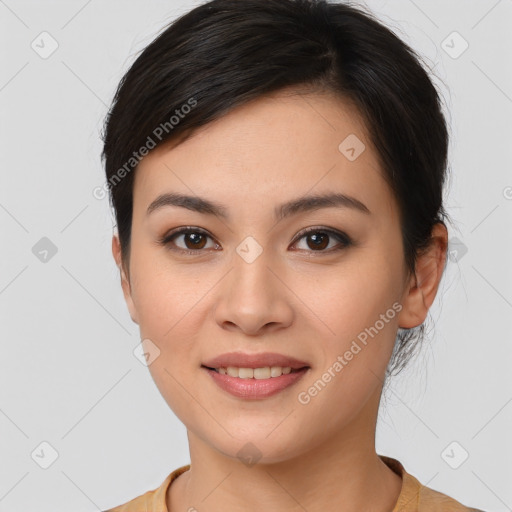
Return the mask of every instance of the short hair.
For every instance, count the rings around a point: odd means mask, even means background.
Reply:
[[[331,3],[325,0],[210,0],[174,20],[144,49],[121,79],[105,121],[102,137],[104,144],[102,152],[111,201],[115,213],[123,260],[129,264],[133,200],[134,171],[140,159],[139,150],[149,145],[159,145],[171,140],[182,142],[201,127],[249,101],[286,88],[331,92],[356,106],[363,119],[389,185],[398,203],[406,269],[414,273],[417,256],[430,245],[433,225],[448,218],[443,206],[443,188],[446,181],[448,137],[440,96],[418,56],[411,48],[371,14],[346,3]],[[423,324],[412,329],[399,329],[390,365],[394,373],[401,371],[419,343],[412,343],[413,338],[424,339]]]

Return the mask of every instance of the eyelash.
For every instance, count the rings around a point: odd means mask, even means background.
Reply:
[[[172,251],[195,256],[199,255],[203,251],[202,249],[194,250],[190,250],[171,247],[171,242],[180,235],[195,233],[193,234],[199,234],[213,239],[209,234],[201,229],[192,226],[188,226],[168,233],[158,240],[158,243],[163,246]],[[352,245],[352,241],[350,237],[344,233],[325,228],[314,227],[308,228],[299,233],[294,244],[298,243],[303,238],[312,233],[319,233],[326,234],[333,237],[342,244],[342,247],[326,250],[321,250],[317,251],[311,250],[309,252],[322,254],[336,252],[340,251],[347,248]]]

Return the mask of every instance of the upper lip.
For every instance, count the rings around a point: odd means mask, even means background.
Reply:
[[[203,366],[211,368],[225,368],[230,367],[247,368],[278,367],[290,367],[293,369],[299,369],[308,366],[308,364],[295,358],[276,353],[269,353],[249,354],[241,352],[232,352],[223,354],[208,360],[202,363]]]

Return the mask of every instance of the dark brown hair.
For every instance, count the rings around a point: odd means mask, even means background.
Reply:
[[[447,168],[448,134],[439,96],[434,85],[412,49],[369,13],[344,3],[331,3],[325,0],[212,0],[197,7],[174,21],[144,49],[121,80],[104,125],[103,156],[111,202],[114,209],[124,262],[129,266],[130,240],[133,203],[133,179],[137,164],[147,149],[171,140],[185,140],[198,128],[224,115],[231,110],[251,100],[284,88],[292,87],[331,92],[356,105],[364,120],[372,141],[379,155],[385,177],[399,205],[406,267],[413,273],[418,254],[430,244],[433,225],[447,218],[442,201]],[[424,337],[423,324],[414,329],[399,329],[390,366],[398,372],[403,368],[417,343],[410,343],[415,336]]]

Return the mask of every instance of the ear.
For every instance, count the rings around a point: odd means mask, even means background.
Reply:
[[[118,235],[113,235],[112,242],[112,250],[113,256],[120,271],[121,283],[123,293],[132,321],[138,324],[137,312],[133,301],[130,282],[128,275],[129,275],[122,260],[122,255],[121,246]]]
[[[435,298],[446,262],[446,258],[448,242],[448,236],[447,229],[444,223],[439,222],[434,225],[432,232],[430,245],[417,259],[416,266],[414,274],[410,278],[408,286],[402,301],[403,308],[398,317],[398,326],[404,328],[412,328],[421,325],[425,320],[429,310]]]

